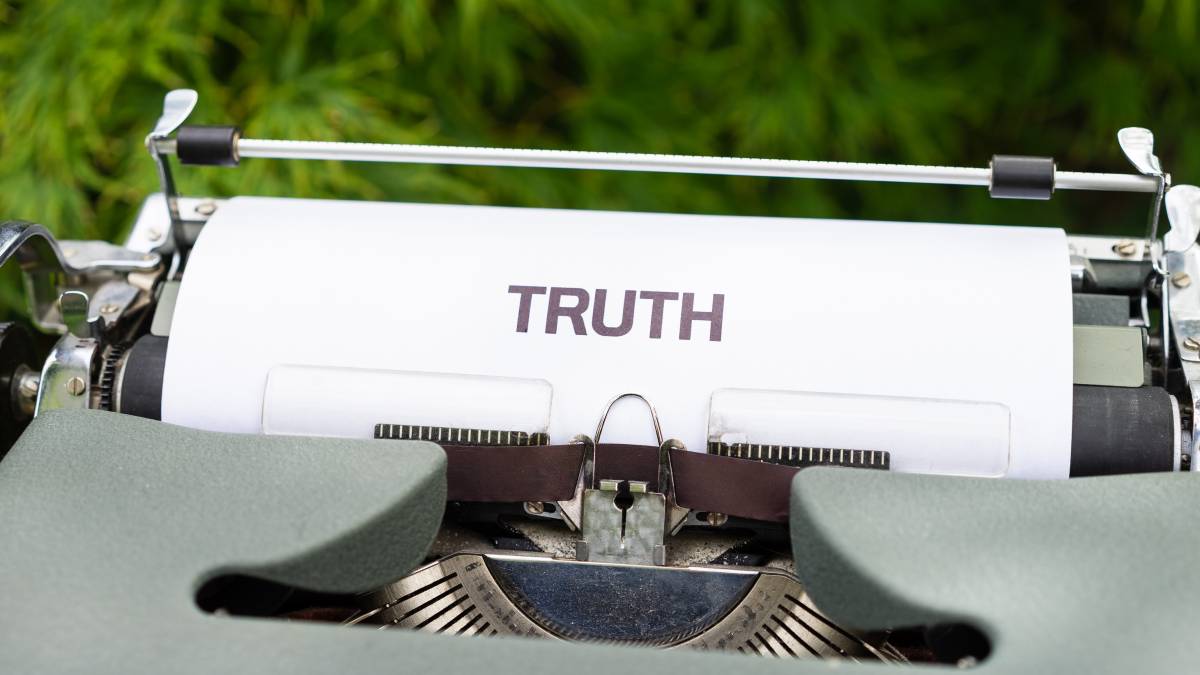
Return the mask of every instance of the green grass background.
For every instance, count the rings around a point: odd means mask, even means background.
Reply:
[[[188,85],[202,94],[195,122],[240,124],[249,137],[376,141],[973,165],[983,166],[994,153],[1053,155],[1064,169],[1126,171],[1113,135],[1120,126],[1143,125],[1156,131],[1160,157],[1179,182],[1200,180],[1200,135],[1194,93],[1200,85],[1197,0],[1122,2],[779,1],[412,0],[407,2],[311,0],[190,1],[0,0],[0,217],[40,221],[62,238],[123,237],[141,201],[156,188],[155,174],[141,141],[158,115],[164,90]],[[180,182],[189,195],[259,194],[586,208],[1056,225],[1082,232],[1142,232],[1147,202],[1144,196],[1060,194],[1048,203],[993,201],[980,189],[663,175],[248,160],[239,169],[186,169]],[[0,314],[11,313],[20,301],[15,273],[0,274]]]

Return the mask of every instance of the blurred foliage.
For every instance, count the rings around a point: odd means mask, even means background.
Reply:
[[[1119,126],[1142,125],[1155,130],[1163,163],[1181,180],[1200,181],[1200,125],[1186,123],[1194,116],[1192,93],[1200,89],[1200,60],[1191,56],[1198,31],[1198,0],[1148,0],[1140,3],[1050,2],[950,3],[938,0],[799,3],[780,0],[686,1],[450,0],[210,0],[202,1],[0,0],[0,217],[41,221],[61,237],[120,238],[157,180],[142,143],[169,88],[193,87],[202,94],[196,122],[241,124],[247,136],[980,165],[996,153],[1054,155],[1063,169],[1127,171],[1113,136]],[[258,194],[638,210],[1045,224],[1085,231],[1141,232],[1148,202],[1144,196],[1059,194],[1050,203],[995,202],[979,189],[687,176],[248,160],[238,169],[187,169],[181,187],[188,194]],[[0,310],[17,296],[11,273],[0,276]]]

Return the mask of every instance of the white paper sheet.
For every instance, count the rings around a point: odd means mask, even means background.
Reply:
[[[261,433],[267,377],[272,368],[285,364],[542,379],[554,388],[549,432],[554,443],[593,431],[607,401],[623,392],[640,392],[656,405],[664,433],[699,451],[705,448],[710,396],[722,388],[876,395],[1000,404],[1011,413],[1009,476],[1052,478],[1068,474],[1072,399],[1071,308],[1067,245],[1063,231],[1051,229],[244,198],[224,204],[204,228],[185,273],[171,330],[163,390],[163,420],[204,429]],[[648,442],[654,438],[644,412],[627,403],[605,426],[604,441]],[[563,315],[547,333],[548,303],[571,308],[586,293],[589,308],[577,320]],[[702,314],[682,323],[686,293],[694,312],[709,312],[721,295],[720,328]],[[602,336],[592,315],[599,289],[606,290],[606,308]],[[635,291],[631,323],[622,331],[625,291]],[[342,396],[328,402],[349,412],[362,402]],[[526,331],[519,331],[520,305],[528,300]]]

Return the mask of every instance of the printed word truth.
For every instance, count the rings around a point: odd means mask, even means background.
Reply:
[[[692,340],[694,334],[707,334],[708,341],[721,342],[725,299],[724,294],[714,294],[703,299],[706,308],[698,308],[696,293],[667,291],[627,290],[612,295],[608,289],[597,289],[591,292],[582,288],[510,285],[507,292],[518,296],[516,331],[521,333],[541,330],[550,335],[570,331],[575,335],[593,334],[608,337],[619,337],[631,334],[637,316],[649,312],[649,328],[647,338],[662,339],[664,331],[664,314],[669,305],[674,316],[674,303],[679,303],[678,340]],[[614,300],[621,303],[620,320],[610,324],[605,321],[607,305]],[[538,297],[535,303],[535,296],[547,296],[544,303]]]

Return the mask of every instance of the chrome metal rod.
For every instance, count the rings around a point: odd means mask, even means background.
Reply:
[[[243,138],[238,143],[238,155],[243,158],[297,159],[492,166],[727,175],[981,186],[990,185],[990,169],[984,168],[721,157],[553,150],[277,140]],[[1095,173],[1057,171],[1054,188],[1066,190],[1091,190],[1154,193],[1158,188],[1154,177],[1129,174]],[[158,149],[165,154],[175,153],[174,141],[165,141]]]
[[[1158,178],[1153,176],[1134,174],[1105,173],[1064,171],[1055,171],[1055,190],[1083,190],[1117,192],[1157,193],[1158,189]]]

